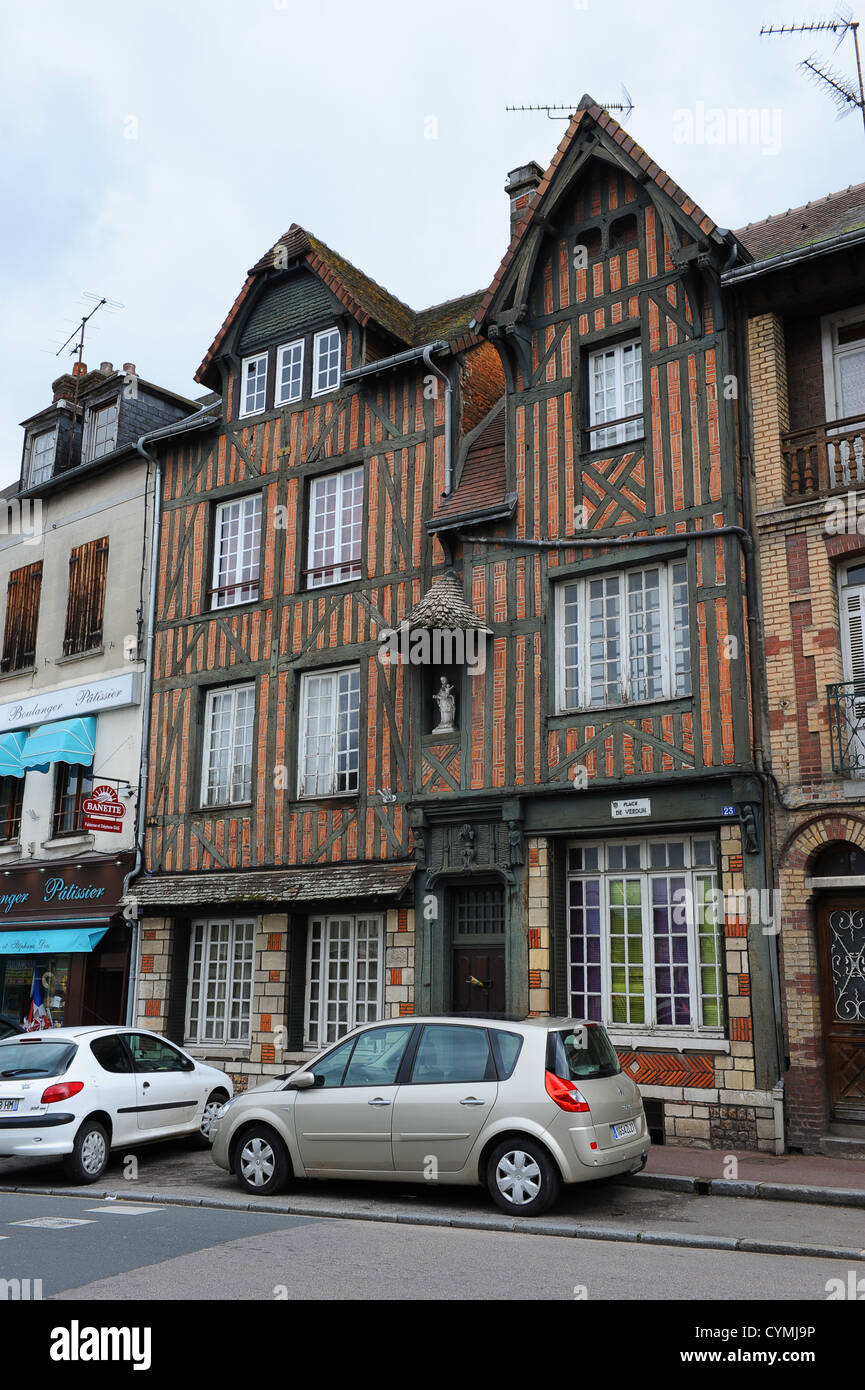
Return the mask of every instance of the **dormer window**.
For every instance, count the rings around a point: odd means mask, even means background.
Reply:
[[[31,437],[30,447],[29,486],[36,486],[48,480],[52,475],[55,461],[57,438],[57,429],[55,427]]]
[[[90,414],[89,441],[87,452],[87,461],[98,459],[113,452],[117,444],[118,410],[117,400],[92,409]]]
[[[313,357],[313,396],[338,388],[340,381],[340,368],[341,342],[339,330],[334,328],[317,333],[314,338]]]
[[[268,355],[264,353],[254,357],[244,359],[242,363],[240,415],[245,416],[264,411],[265,407],[267,367]]]

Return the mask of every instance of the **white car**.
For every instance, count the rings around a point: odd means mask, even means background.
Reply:
[[[28,1033],[0,1040],[0,1157],[62,1156],[67,1178],[76,1183],[92,1183],[105,1171],[111,1149],[192,1134],[206,1147],[214,1115],[233,1094],[232,1080],[221,1071],[201,1063],[159,1035],[143,1030],[104,1026],[59,1028]]]

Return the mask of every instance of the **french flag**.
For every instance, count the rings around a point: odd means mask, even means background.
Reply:
[[[44,1001],[38,970],[34,968],[33,980],[31,986],[30,1007],[26,1022],[27,1031],[35,1031],[50,1026],[50,1021]]]

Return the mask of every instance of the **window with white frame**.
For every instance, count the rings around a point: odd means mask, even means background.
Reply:
[[[243,359],[241,369],[240,415],[244,416],[264,411],[266,401],[266,385],[268,354],[264,353],[256,356]]]
[[[328,796],[357,791],[359,779],[359,731],[360,669],[356,666],[304,674],[301,685],[299,749],[299,795],[305,797]]]
[[[212,587],[212,607],[221,608],[257,600],[259,593],[259,575],[261,532],[261,494],[255,494],[220,504],[216,509]]]
[[[209,691],[206,700],[201,799],[203,805],[227,805],[251,801],[252,783],[252,757],[255,691],[255,684],[245,684]]]
[[[334,328],[317,333],[314,337],[313,350],[313,373],[312,394],[316,395],[335,389],[339,386],[340,378],[341,339],[339,330]]]
[[[190,1044],[212,1043],[223,1044],[250,1042],[251,1037],[251,1015],[256,925],[255,920],[218,918],[194,921],[192,931],[185,1039]]]
[[[322,1048],[356,1026],[379,1019],[383,994],[383,924],[380,916],[316,916],[310,920],[308,947],[305,1046]]]
[[[641,346],[639,339],[608,347],[590,354],[588,360],[588,389],[590,436],[589,449],[596,449],[642,438],[644,433]]]
[[[823,318],[823,358],[826,417],[828,421],[865,417],[865,305]]]
[[[88,460],[100,458],[112,452],[116,448],[119,404],[115,401],[91,411],[89,425],[89,444],[87,452]]]
[[[302,396],[303,378],[304,340],[303,339],[281,346],[277,349],[276,370],[275,405],[281,405],[299,400]]]
[[[644,569],[621,570],[611,574],[590,575],[557,585],[557,707],[560,712],[626,703],[637,703],[690,695],[691,689],[687,562],[683,560]]]
[[[310,486],[310,501],[308,545],[308,587],[319,587],[358,578],[361,574],[361,556],[364,480],[363,467],[315,478]]]
[[[49,479],[52,475],[55,461],[57,438],[57,427],[32,436],[30,442],[29,469],[29,486],[35,486]]]
[[[697,836],[571,846],[568,851],[568,968],[570,1017],[635,1028],[722,1029],[724,1018],[720,895],[717,888],[714,839]]]

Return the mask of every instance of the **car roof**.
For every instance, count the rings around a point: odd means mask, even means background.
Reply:
[[[354,1031],[364,1031],[370,1028],[379,1027],[402,1023],[417,1024],[456,1024],[468,1026],[509,1028],[556,1029],[578,1026],[593,1021],[562,1017],[529,1017],[511,1018],[499,1016],[469,1016],[458,1014],[438,1014],[434,1015],[414,1015],[391,1019],[379,1019],[374,1022],[360,1025]]]
[[[19,1035],[14,1039],[6,1039],[0,1040],[0,1045],[10,1041],[19,1041],[23,1040],[40,1041],[78,1040],[82,1038],[123,1033],[134,1031],[123,1026],[70,1026],[70,1027],[33,1030]]]

